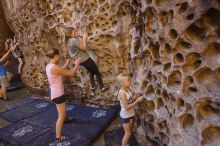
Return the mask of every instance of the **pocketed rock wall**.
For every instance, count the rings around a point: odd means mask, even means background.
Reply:
[[[13,33],[10,29],[7,23],[6,22],[4,15],[4,13],[1,3],[0,4],[0,58],[2,58],[2,56],[6,53],[5,44],[6,39],[10,37],[13,37]],[[19,78],[17,74],[17,63],[18,63],[16,59],[12,57],[12,55],[10,54],[7,59],[8,61],[7,65],[5,65],[5,67],[7,71],[8,72],[12,73],[14,77],[12,80],[12,81],[16,81],[20,79],[17,78]]]
[[[5,40],[12,35],[12,33],[9,28],[4,17],[4,13],[0,2],[0,56],[2,57],[6,51],[5,48]]]
[[[61,64],[64,64],[65,60],[68,56],[66,52],[66,46],[65,29],[70,26],[82,29],[86,29],[89,34],[90,55],[97,63],[104,80],[107,86],[111,86],[110,92],[109,92],[101,96],[99,92],[96,93],[97,100],[92,103],[102,105],[103,103],[112,104],[113,98],[112,93],[115,89],[114,84],[116,75],[122,71],[129,72],[129,49],[131,45],[130,29],[134,27],[135,21],[135,13],[134,9],[129,2],[123,1],[117,2],[100,0],[97,3],[96,0],[90,1],[55,0],[51,1],[47,0],[24,0],[8,0],[6,1],[2,1],[7,21],[14,33],[17,34],[21,42],[20,47],[25,57],[26,63],[22,74],[23,82],[32,89],[39,91],[48,91],[48,84],[45,72],[45,67],[48,61],[45,55],[50,48],[55,47],[59,49],[61,53]],[[85,101],[90,95],[89,75],[82,66],[74,78],[66,79],[65,86],[67,93],[79,93],[85,96]],[[94,97],[91,98],[89,102],[93,101]]]
[[[20,46],[24,54],[26,62],[22,76],[25,83],[29,87],[38,91],[48,91],[48,85],[45,73],[45,66],[49,60],[44,55],[51,47],[57,47],[61,51],[62,59],[61,57],[62,64],[67,56],[65,48],[65,28],[71,26],[87,30],[89,34],[90,54],[93,59],[97,62],[101,73],[106,84],[110,86],[110,91],[104,94],[96,93],[95,97],[89,97],[89,77],[85,69],[81,68],[75,77],[65,80],[65,85],[68,93],[85,96],[84,101],[89,102],[94,105],[114,105],[115,77],[119,72],[126,72],[132,74],[132,89],[142,93],[146,100],[136,108],[135,126],[134,130],[139,142],[144,146],[168,145],[171,146],[195,146],[199,145],[214,146],[220,145],[220,103],[219,99],[220,91],[220,7],[220,2],[216,0],[127,0],[84,0],[76,1],[70,0],[2,0],[5,16],[12,31],[19,36],[21,44]]]
[[[140,142],[145,146],[151,145],[154,146],[158,145],[181,146],[215,146],[220,145],[220,84],[220,2],[215,0],[211,1],[205,0],[146,0],[140,2],[141,16],[142,20],[141,27],[135,32],[140,34],[136,41],[139,46],[135,48],[131,48],[130,52],[133,52],[131,58],[134,61],[132,65],[134,74],[133,79],[133,89],[140,90],[146,97],[146,101],[137,108],[137,116],[135,122],[135,130]]]

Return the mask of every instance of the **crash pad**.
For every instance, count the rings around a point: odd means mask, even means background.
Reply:
[[[124,130],[123,128],[119,128],[117,129],[113,129],[115,130],[105,132],[104,135],[105,142],[105,146],[119,146],[123,145],[121,144],[123,136],[124,136]],[[128,146],[139,146],[139,145],[135,137],[134,136],[133,134],[130,138],[129,143],[130,145]]]
[[[0,129],[0,141],[10,145],[13,146],[23,145],[23,144],[40,135],[45,132],[45,129],[22,122],[17,122],[19,123],[12,124],[7,126]]]
[[[42,112],[48,109],[53,105],[52,103],[45,100],[39,99],[38,100],[34,100],[34,101],[19,107],[12,110],[6,111],[0,114],[0,118],[1,117],[12,123],[14,123],[21,120],[25,119],[37,114],[38,113]]]

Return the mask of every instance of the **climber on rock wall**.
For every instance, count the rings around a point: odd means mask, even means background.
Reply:
[[[23,57],[22,53],[19,48],[18,46],[19,44],[17,41],[16,36],[14,36],[14,40],[10,39],[10,38],[6,40],[5,45],[6,50],[9,50],[10,48],[11,52],[16,59],[18,59],[19,63],[18,70],[18,74],[21,74],[22,70],[23,62]]]
[[[23,60],[23,56],[21,51],[18,46],[19,45],[18,41],[17,36],[14,36],[14,39],[15,40],[11,41],[10,47],[13,48],[11,51],[13,55],[17,60],[18,58],[19,63],[18,70],[18,74],[21,74],[22,72],[22,67],[24,63]]]
[[[66,76],[70,77],[74,76],[77,70],[80,63],[80,58],[78,58],[76,59],[74,67],[70,70],[67,70],[65,69],[68,65],[70,61],[70,59],[67,60],[64,66],[58,66],[59,60],[60,59],[59,52],[56,48],[52,48],[47,54],[47,58],[48,56],[50,59],[50,63],[47,64],[46,68],[46,72],[48,79],[48,80],[50,87],[51,95],[51,99],[56,105],[58,113],[58,118],[56,124],[56,141],[59,142],[60,142],[66,138],[61,134],[63,124],[68,117],[66,113],[66,106],[63,81],[62,78],[62,76]]]
[[[7,87],[9,86],[9,82],[7,77],[6,70],[5,70],[3,62],[7,60],[8,55],[9,55],[11,50],[8,50],[6,54],[5,53],[1,59],[0,57],[0,82],[1,86],[0,93],[0,99],[7,100],[8,100],[7,93]]]
[[[143,101],[143,97],[141,96],[134,98],[134,97],[129,89],[130,85],[130,81],[131,81],[129,76],[125,74],[121,74],[117,76],[117,82],[120,87],[120,89],[118,95],[118,99],[120,102],[121,109],[120,112],[121,122],[122,122],[125,133],[123,138],[122,141],[122,146],[127,146],[129,143],[129,139],[131,135],[131,130],[135,114],[134,109],[135,106],[139,103]]]
[[[69,56],[73,59],[75,59],[79,57],[81,58],[81,63],[80,65],[84,66],[90,73],[90,80],[92,92],[96,90],[94,79],[95,75],[97,80],[98,81],[101,92],[103,93],[109,89],[109,87],[105,87],[100,73],[96,64],[89,56],[88,52],[86,51],[88,50],[87,41],[88,36],[87,32],[84,32],[81,37],[79,31],[73,28],[67,28],[67,32],[66,34],[68,43],[67,44],[67,49]]]

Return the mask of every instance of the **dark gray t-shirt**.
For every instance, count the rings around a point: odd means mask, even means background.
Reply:
[[[72,38],[68,40],[68,46],[67,44],[68,53],[71,58],[76,59],[79,57],[81,58],[81,63],[87,60],[88,58],[89,60],[89,56],[87,52],[88,51],[84,51],[78,48],[79,44],[82,40],[82,39],[78,37],[76,38]]]

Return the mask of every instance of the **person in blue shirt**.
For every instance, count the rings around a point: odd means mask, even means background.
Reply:
[[[8,50],[6,54],[5,53],[1,59],[0,57],[0,86],[1,84],[0,93],[0,98],[4,100],[8,100],[7,95],[7,88],[9,85],[9,83],[7,77],[6,71],[4,67],[4,61],[6,61],[8,56],[10,53],[11,49],[9,50]]]

